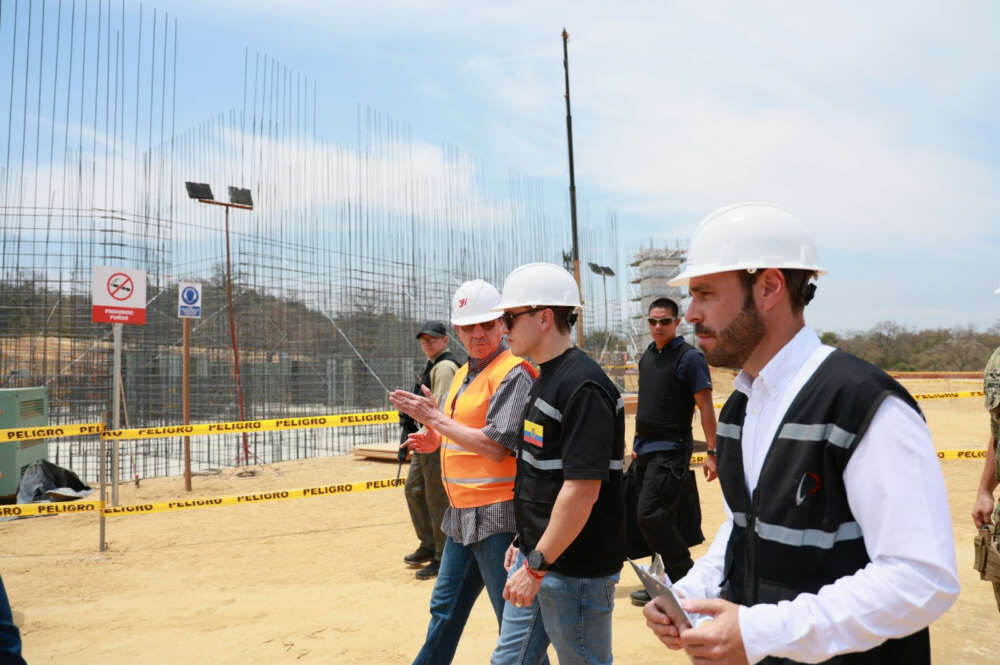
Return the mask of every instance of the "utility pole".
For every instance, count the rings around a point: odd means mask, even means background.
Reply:
[[[570,99],[568,61],[568,33],[564,27],[562,32],[564,59],[566,114],[568,142],[572,237],[572,255],[574,278],[580,292],[581,306],[583,303],[583,299],[579,260],[579,252],[575,187],[575,179]],[[577,324],[577,346],[582,349],[584,344],[584,329],[583,312],[581,307]]]

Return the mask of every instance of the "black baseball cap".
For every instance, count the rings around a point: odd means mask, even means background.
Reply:
[[[435,337],[442,337],[447,336],[447,330],[446,326],[443,322],[434,320],[426,320],[423,324],[420,330],[416,335],[417,340],[422,335],[426,334]]]

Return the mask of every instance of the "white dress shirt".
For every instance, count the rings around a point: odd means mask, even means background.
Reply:
[[[840,653],[868,650],[890,638],[903,637],[932,623],[954,603],[959,591],[951,517],[942,471],[924,419],[898,397],[890,396],[882,402],[843,472],[848,502],[861,531],[870,563],[856,572],[820,589],[816,594],[803,593],[790,601],[739,608],[740,629],[748,661],[753,665],[768,655],[804,662],[820,662]],[[768,449],[792,400],[834,348],[822,345],[813,329],[805,327],[777,353],[753,380],[741,371],[733,385],[749,397],[741,438],[746,480],[750,492],[756,487]],[[687,598],[711,598],[720,596],[725,552],[732,526],[732,512],[724,502],[726,517],[709,549],[676,586]]]

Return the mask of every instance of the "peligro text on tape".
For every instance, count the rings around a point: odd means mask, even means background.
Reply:
[[[936,450],[938,460],[969,459],[967,460],[984,459],[986,455],[986,449],[950,449],[946,450]],[[705,453],[693,453],[690,462],[692,465],[703,464],[706,458]]]
[[[5,429],[0,429],[0,442],[11,442],[45,438],[75,436],[94,434],[100,434],[103,430],[103,423],[85,423],[81,424],[74,424],[54,426],[25,427]]]
[[[913,394],[912,397],[916,400],[921,401],[926,400],[982,397],[985,395],[984,391],[962,391],[958,392],[930,393]],[[714,408],[721,408],[725,404],[722,402],[713,403]]]
[[[68,502],[0,505],[0,517],[27,516],[68,513],[91,512],[97,513],[101,504],[97,501],[66,501]]]
[[[240,421],[117,430],[106,430],[100,435],[106,439],[143,439],[197,435],[212,435],[247,432],[338,427],[363,425],[399,423],[399,415],[397,411],[353,413],[246,421]]]
[[[951,399],[954,398],[981,397],[985,395],[984,391],[962,391],[960,392],[928,393],[911,395],[917,400]]]
[[[179,500],[112,507],[105,507],[104,514],[109,516],[116,515],[138,515],[221,506],[271,502],[332,495],[355,493],[405,486],[405,479],[393,479],[364,481],[355,483],[336,484],[290,490],[280,490],[233,496]]]
[[[961,459],[984,459],[986,456],[986,449],[952,449],[950,450],[937,450],[937,456],[940,460]]]

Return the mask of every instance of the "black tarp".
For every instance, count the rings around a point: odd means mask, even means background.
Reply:
[[[17,494],[17,503],[56,502],[82,499],[95,491],[80,480],[78,476],[70,470],[65,469],[45,460],[37,460],[27,466],[22,476]]]

